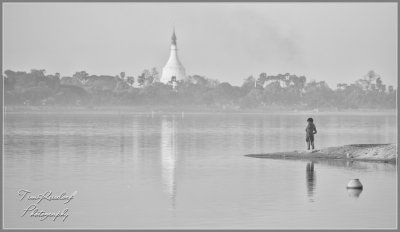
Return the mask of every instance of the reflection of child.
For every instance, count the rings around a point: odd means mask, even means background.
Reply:
[[[307,150],[310,150],[310,143],[312,148],[314,151],[314,134],[318,133],[317,132],[315,125],[312,118],[308,118],[307,120],[308,124],[306,128],[306,134]]]

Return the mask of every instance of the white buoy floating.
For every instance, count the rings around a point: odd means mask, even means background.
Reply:
[[[359,180],[360,179],[354,179],[350,180],[347,186],[347,189],[363,189],[363,186]]]

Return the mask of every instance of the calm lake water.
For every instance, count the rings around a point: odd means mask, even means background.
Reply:
[[[240,228],[392,228],[397,227],[397,174],[395,165],[361,162],[322,161],[314,163],[314,171],[307,171],[307,161],[258,159],[242,156],[246,154],[305,149],[305,130],[307,117],[313,116],[318,132],[316,136],[316,147],[363,143],[396,143],[396,118],[395,114],[289,114],[153,114],[37,114],[24,114],[8,113],[5,117],[4,146],[4,227],[9,228]],[[30,213],[21,218],[24,210],[35,202],[21,199],[17,192],[22,189],[29,190],[34,196],[50,190],[56,195],[77,193],[67,205],[60,201],[43,201],[36,205],[38,209],[48,212],[57,212],[68,208],[68,217],[65,221],[48,219],[41,221],[36,217],[29,217]],[[351,178],[359,178],[365,187],[362,192],[348,192],[345,187]]]

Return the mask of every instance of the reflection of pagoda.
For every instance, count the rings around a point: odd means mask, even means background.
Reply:
[[[173,207],[175,206],[176,188],[175,172],[176,166],[176,152],[175,129],[175,122],[173,117],[170,121],[166,118],[162,118],[161,139],[161,157],[162,175],[164,190],[169,196],[172,200]]]
[[[166,65],[164,67],[162,72],[162,76],[160,80],[162,82],[166,84],[170,82],[175,83],[178,81],[184,80],[186,76],[185,71],[185,69],[181,63],[178,57],[177,50],[177,39],[175,33],[175,29],[173,32],[170,50],[170,55]]]

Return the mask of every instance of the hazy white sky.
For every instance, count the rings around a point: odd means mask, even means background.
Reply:
[[[239,85],[250,75],[258,76],[262,71],[268,74],[291,73],[305,76],[310,80],[325,80],[334,89],[339,82],[350,83],[362,77],[370,70],[374,70],[381,75],[385,84],[397,85],[397,3],[3,3],[3,69],[26,71],[32,69],[46,69],[47,73],[60,72],[63,77],[84,70],[91,74],[102,74],[115,75],[123,71],[128,75],[138,76],[143,69],[156,67],[160,73],[168,58],[170,41],[173,25],[175,25],[178,41],[179,56],[189,75],[198,74]]]

